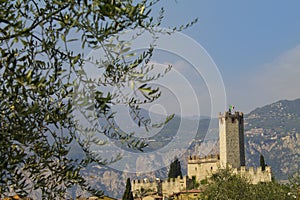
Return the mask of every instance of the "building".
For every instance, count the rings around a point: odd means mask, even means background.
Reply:
[[[220,167],[219,165],[220,157],[219,155],[210,155],[203,157],[196,156],[194,155],[195,156],[190,156],[188,159],[188,163],[187,170],[189,178],[194,179],[199,183],[207,178],[212,174],[216,172]]]
[[[168,199],[175,200],[196,200],[200,199],[200,195],[202,191],[200,190],[195,189],[191,190],[185,190],[175,193],[171,194]]]
[[[219,139],[220,155],[209,155],[201,158],[197,156],[191,156],[188,160],[188,174],[189,178],[196,178],[197,181],[200,182],[208,177],[219,169],[223,169],[227,167],[232,168],[233,173],[239,174],[248,178],[253,184],[257,184],[259,182],[270,182],[272,178],[271,166],[266,166],[265,171],[260,167],[252,167],[246,168],[245,163],[244,131],[244,117],[242,112],[238,112],[232,113],[226,112],[223,114],[219,113]]]
[[[132,181],[132,189],[134,196],[139,190],[148,188],[152,191],[165,196],[179,193],[188,189],[195,181],[201,184],[205,182],[205,180],[220,169],[231,168],[233,173],[238,174],[245,177],[254,184],[261,182],[270,182],[272,178],[271,166],[266,166],[265,171],[260,167],[246,167],[245,162],[244,128],[244,117],[242,112],[226,112],[223,114],[219,113],[219,139],[220,155],[209,155],[202,157],[196,155],[188,157],[187,177],[172,179],[174,180],[166,180],[162,181],[158,179],[151,182],[135,180]]]
[[[242,112],[236,112],[233,114],[226,112],[223,114],[225,115],[219,114],[219,131],[220,153],[220,163],[224,168],[226,165],[230,165],[234,168],[240,168],[241,166],[245,166],[245,160],[244,137],[244,121]]]

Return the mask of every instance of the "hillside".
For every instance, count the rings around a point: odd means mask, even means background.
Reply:
[[[259,165],[259,154],[263,154],[268,165],[272,166],[273,172],[276,179],[287,179],[289,175],[293,174],[299,170],[300,158],[300,99],[291,101],[283,100],[254,110],[245,116],[245,135],[246,153],[247,165]]]
[[[254,110],[248,114],[245,114],[245,136],[246,162],[247,166],[259,166],[259,159],[260,153],[264,155],[266,163],[272,167],[273,173],[277,180],[287,179],[289,175],[293,174],[299,170],[300,158],[300,99],[291,101],[283,100]],[[117,197],[121,196],[125,187],[127,177],[134,179],[138,178],[141,179],[147,177],[158,177],[164,179],[167,175],[167,167],[157,171],[145,174],[130,174],[107,168],[102,168],[98,166],[93,166],[85,172],[86,176],[90,177],[90,182],[102,189],[109,195]],[[185,135],[193,130],[189,125],[194,124],[196,119],[183,119],[176,115],[167,125],[156,134],[149,138],[149,145],[144,152],[151,152],[173,142],[172,139],[180,135]],[[199,121],[196,137],[191,144],[189,150],[180,158],[183,174],[186,175],[187,156],[193,154],[201,152],[199,145],[203,140],[208,131],[209,138],[208,143],[215,144],[218,136],[218,119],[212,119],[212,129],[208,130],[210,120],[206,118]],[[183,122],[184,126],[178,133],[178,124]],[[214,149],[213,153],[217,153],[219,149]],[[120,144],[122,148],[128,150]]]

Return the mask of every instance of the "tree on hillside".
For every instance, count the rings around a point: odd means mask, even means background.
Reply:
[[[131,186],[130,178],[127,178],[126,184],[126,188],[123,195],[122,200],[133,200],[133,196]]]
[[[178,176],[182,177],[181,166],[180,162],[176,156],[174,160],[170,165],[170,170],[169,168],[168,178],[177,178]]]
[[[148,64],[153,52],[154,45],[149,43],[149,49],[137,54],[130,53],[130,42],[140,34],[133,35],[131,39],[124,40],[117,36],[125,31],[136,29],[150,33],[155,38],[159,32],[164,32],[159,27],[163,17],[163,8],[156,18],[152,16],[151,9],[157,1],[107,0],[69,0],[65,1],[47,0],[2,0],[0,4],[0,112],[1,119],[0,126],[1,137],[0,142],[0,198],[10,194],[17,194],[21,197],[33,192],[41,193],[41,199],[57,199],[68,198],[67,193],[68,188],[75,186],[94,195],[102,195],[101,191],[95,190],[86,180],[81,171],[92,163],[105,164],[120,158],[116,157],[109,160],[103,160],[101,155],[94,153],[95,145],[105,144],[98,138],[99,134],[115,140],[120,140],[129,147],[141,150],[146,144],[142,141],[132,137],[133,133],[122,132],[113,121],[116,113],[112,112],[112,106],[118,104],[126,105],[137,120],[139,125],[146,128],[151,127],[149,120],[139,117],[139,109],[142,104],[152,102],[160,96],[158,88],[151,87],[147,83],[161,76],[150,74],[153,68]],[[102,48],[105,56],[102,60],[85,59],[84,51]],[[91,122],[89,127],[82,127],[74,117],[78,107],[83,108],[82,115]],[[98,77],[92,78],[87,76],[87,63],[93,64],[103,72]],[[81,159],[70,158],[69,155],[72,145],[79,146],[84,155]],[[124,94],[125,88],[133,92]],[[108,87],[115,88],[114,92],[109,91]],[[93,110],[93,116],[88,112]]]
[[[260,165],[262,169],[262,171],[264,171],[266,166],[264,158],[264,157],[261,153],[260,158]]]

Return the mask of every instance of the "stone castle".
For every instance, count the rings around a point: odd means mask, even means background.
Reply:
[[[249,179],[254,184],[261,182],[270,182],[272,179],[271,167],[267,166],[263,171],[261,166],[256,168],[252,167],[246,168],[245,163],[244,126],[244,118],[242,112],[226,112],[223,114],[219,113],[219,141],[220,155],[209,155],[202,157],[196,155],[188,157],[187,176],[182,178],[178,177],[179,178],[164,180],[162,181],[158,179],[152,180],[147,179],[141,180],[132,180],[132,189],[134,196],[137,196],[139,191],[144,190],[155,192],[163,196],[167,196],[174,193],[186,190],[191,187],[195,181],[201,183],[220,169],[224,169],[227,167],[231,168],[233,173],[239,174]]]

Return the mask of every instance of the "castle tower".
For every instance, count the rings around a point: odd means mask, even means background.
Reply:
[[[244,137],[244,121],[242,112],[238,112],[232,113],[226,112],[222,115],[220,112],[219,117],[219,131],[220,153],[220,162],[223,167],[229,165],[235,168],[240,168],[241,166],[245,166],[245,160]]]

